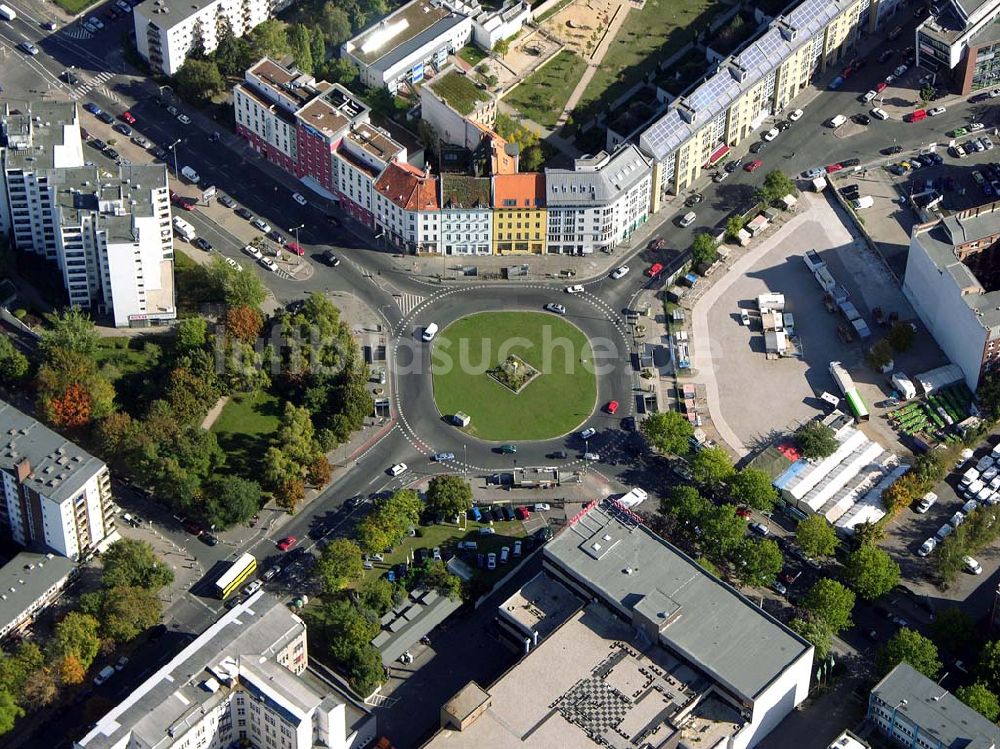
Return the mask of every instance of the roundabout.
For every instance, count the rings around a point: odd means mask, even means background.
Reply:
[[[582,330],[561,317],[548,312],[476,312],[453,322],[434,339],[431,356],[434,401],[442,417],[463,412],[472,418],[464,433],[486,441],[546,440],[559,437],[577,428],[587,420],[597,405],[597,379],[593,365],[593,348]]]

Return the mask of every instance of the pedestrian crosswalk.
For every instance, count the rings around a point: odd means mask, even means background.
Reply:
[[[65,26],[61,33],[63,35],[80,40],[86,40],[92,38],[93,34],[80,26],[75,25]]]
[[[419,295],[407,293],[393,295],[404,316],[421,304],[424,300],[424,297]]]
[[[114,77],[115,73],[108,71],[102,71],[89,80],[76,86],[70,93],[70,97],[75,100],[83,99],[92,90],[101,86],[104,94],[113,100],[118,101],[117,96],[111,91],[110,87],[104,85]]]

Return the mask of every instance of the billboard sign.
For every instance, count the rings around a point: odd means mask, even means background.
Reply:
[[[421,62],[413,65],[411,72],[411,82],[416,83],[422,81],[424,77],[424,64]]]

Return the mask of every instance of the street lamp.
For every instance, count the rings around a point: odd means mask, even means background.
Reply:
[[[179,173],[176,146],[181,143],[183,139],[176,139],[167,149],[172,151],[174,156],[175,174],[175,178],[179,180]]]
[[[894,735],[896,721],[896,717],[898,709],[908,704],[908,702],[905,698],[901,699],[893,709],[891,719],[889,733],[890,737]]]
[[[301,249],[301,246],[299,242],[299,231],[305,227],[304,223],[289,229],[290,232],[294,232],[296,246]]]

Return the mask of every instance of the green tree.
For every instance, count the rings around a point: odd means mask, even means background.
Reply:
[[[812,420],[801,425],[795,432],[794,439],[797,446],[803,457],[814,460],[831,456],[837,449],[839,444],[832,429],[818,420]]]
[[[338,47],[344,42],[350,40],[352,33],[352,27],[350,18],[345,10],[331,2],[326,2],[323,6],[319,21],[319,27],[324,35],[329,46]]]
[[[389,581],[382,577],[367,577],[360,585],[358,589],[358,602],[362,609],[370,612],[377,617],[381,617],[391,609],[397,598],[396,588]]]
[[[356,531],[357,542],[363,551],[369,554],[373,554],[381,551],[394,543],[394,535],[389,525],[385,523],[380,515],[374,513],[365,517],[359,524]]]
[[[188,352],[194,349],[203,349],[207,341],[208,325],[206,318],[198,316],[186,318],[177,325],[176,332],[176,346],[180,352]]]
[[[951,652],[957,652],[971,642],[974,631],[974,622],[968,614],[957,606],[952,606],[938,613],[931,626],[932,636],[940,646]]]
[[[890,371],[893,360],[893,353],[891,345],[884,339],[879,341],[870,348],[866,356],[867,363],[874,369],[885,372]]]
[[[886,674],[901,662],[905,661],[916,670],[931,679],[935,679],[941,667],[937,649],[933,642],[914,630],[904,627],[896,632],[879,651],[876,657],[876,666],[880,674]]]
[[[693,486],[679,485],[672,488],[669,495],[661,501],[660,511],[674,518],[680,530],[689,540],[694,541],[696,537],[695,528],[699,528],[702,519],[713,505],[706,499]]]
[[[265,55],[278,58],[283,56],[291,51],[287,30],[284,23],[276,19],[270,19],[258,25],[249,32],[248,38],[256,56],[260,57]]]
[[[317,27],[313,27],[310,31],[310,50],[315,68],[320,69],[325,64],[327,55],[325,38],[321,30]]]
[[[101,625],[104,636],[119,643],[126,642],[133,639],[145,630],[157,624],[161,620],[162,604],[155,590],[149,588],[120,586],[104,591],[101,609]]]
[[[787,195],[796,195],[797,193],[793,180],[779,170],[773,170],[766,175],[761,188],[757,190],[757,198],[764,203],[771,203]]]
[[[217,64],[213,61],[188,57],[175,75],[174,81],[176,91],[182,98],[197,103],[205,102],[225,89],[225,82]]]
[[[55,626],[53,634],[48,643],[49,659],[55,661],[72,654],[78,658],[85,668],[89,668],[97,654],[100,646],[99,629],[99,622],[93,616],[75,612],[69,612],[66,617]]]
[[[17,719],[25,715],[25,711],[17,704],[11,694],[5,688],[0,688],[0,736],[12,730]]]
[[[29,361],[25,355],[15,347],[8,336],[0,336],[0,383],[7,385],[19,385],[27,375],[30,367]]]
[[[776,542],[769,539],[760,540],[749,538],[745,538],[740,545],[735,557],[734,573],[745,585],[763,586],[772,584],[776,579],[784,563],[783,556]]]
[[[965,704],[978,712],[990,721],[995,723],[1000,715],[1000,701],[995,693],[989,690],[987,686],[980,681],[973,684],[959,687],[955,692],[955,696]]]
[[[314,63],[312,55],[311,36],[308,27],[301,24],[292,24],[288,32],[288,39],[292,55],[298,68],[303,71],[308,73],[312,73],[314,69]]]
[[[825,517],[819,514],[810,516],[799,522],[796,531],[796,541],[806,555],[811,558],[821,558],[833,555],[839,543],[835,530]]]
[[[11,655],[0,651],[0,690],[8,691],[15,699],[19,699],[23,691],[24,686],[31,673],[38,670],[44,665],[45,657],[36,643],[29,641],[23,641]]]
[[[686,417],[675,410],[654,413],[641,422],[641,431],[652,446],[660,452],[681,455],[687,454],[690,448],[689,440],[693,435],[693,427]]]
[[[978,677],[995,693],[1000,692],[1000,640],[995,640],[987,643],[981,648],[977,668]]]
[[[50,359],[56,349],[76,353],[91,358],[96,352],[99,341],[99,337],[94,324],[87,314],[81,311],[79,307],[73,307],[45,316],[50,327],[43,332],[39,347],[46,360]]]
[[[242,76],[245,70],[253,64],[253,51],[247,39],[235,36],[230,26],[226,23],[223,30],[219,36],[218,45],[213,55],[221,73],[226,76]]]
[[[310,462],[318,450],[314,437],[314,427],[308,409],[286,402],[279,427],[276,433],[274,444],[280,448],[287,458],[297,464],[300,469],[296,472],[301,473],[301,468]]]
[[[709,503],[708,507],[698,519],[698,526],[701,530],[700,545],[704,553],[715,563],[720,563],[741,548],[746,532],[746,522],[736,514],[735,507],[731,505],[716,506]]]
[[[424,575],[424,583],[427,587],[435,590],[440,594],[455,600],[461,600],[461,579],[449,572],[443,561],[432,561],[427,563]]]
[[[111,383],[100,373],[93,358],[81,352],[55,347],[46,354],[46,360],[39,369],[35,381],[39,408],[44,417],[52,423],[59,422],[60,408],[65,405],[68,394],[74,393],[85,399],[88,407],[87,418],[89,423],[101,420],[114,411],[115,390]]]
[[[695,481],[702,484],[713,485],[723,482],[730,478],[734,472],[732,460],[727,452],[722,447],[705,447],[694,454],[690,461],[692,475]]]
[[[813,586],[806,595],[803,606],[816,617],[827,623],[832,631],[836,633],[852,626],[851,616],[855,602],[855,593],[837,581],[827,578],[821,578]]]
[[[316,564],[316,573],[324,587],[325,592],[330,595],[340,591],[350,583],[360,578],[363,574],[362,555],[361,548],[353,541],[346,539],[336,539],[326,546]]]
[[[333,82],[341,83],[343,85],[348,86],[354,83],[358,76],[358,70],[350,62],[345,59],[339,58],[328,60],[325,70],[325,78]]]
[[[427,509],[434,514],[440,514],[449,517],[463,513],[472,508],[472,491],[469,482],[460,476],[448,475],[440,475],[431,479],[427,491]]]
[[[935,95],[935,87],[930,82],[921,87],[919,94],[921,101],[925,103],[932,101]]]
[[[507,39],[499,39],[494,44],[492,50],[495,53],[502,59],[510,50],[510,41]]]
[[[731,476],[727,482],[729,491],[735,500],[762,512],[771,512],[778,498],[777,490],[773,487],[771,477],[764,471],[754,468],[744,468]]]
[[[742,216],[734,215],[727,219],[725,227],[725,235],[729,240],[733,241],[737,240],[747,221]]]
[[[207,521],[221,528],[227,527],[248,521],[260,510],[262,491],[260,486],[256,481],[237,476],[213,476],[204,484],[205,506],[205,517]]]
[[[718,244],[709,234],[701,232],[695,235],[692,244],[692,262],[695,267],[707,267],[712,265],[718,258]]]
[[[101,557],[103,565],[102,576],[102,583],[105,588],[126,587],[136,586],[156,591],[174,581],[173,571],[157,557],[151,545],[144,541],[126,538],[114,542]]]
[[[1000,419],[1000,371],[990,371],[980,381],[976,394],[977,400],[981,408],[994,420]]]
[[[788,622],[790,628],[813,645],[815,650],[814,655],[814,661],[821,661],[829,655],[833,634],[826,622],[817,619],[797,617]]]
[[[887,335],[887,339],[895,352],[907,352],[912,346],[915,333],[909,322],[897,321],[891,327]]]
[[[885,551],[871,545],[863,545],[847,557],[844,572],[845,581],[865,600],[873,600],[888,592],[898,583],[900,576],[900,568]]]
[[[964,523],[935,547],[932,558],[935,570],[942,585],[946,587],[952,583],[964,567],[963,557],[969,554],[967,539],[967,530]]]

